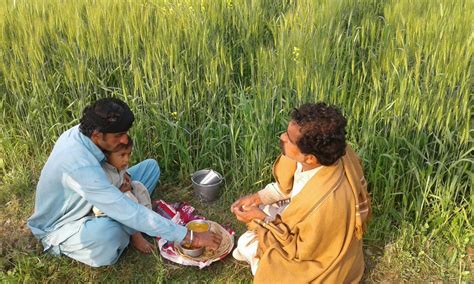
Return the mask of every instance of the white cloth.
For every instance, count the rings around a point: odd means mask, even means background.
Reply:
[[[297,163],[297,168],[294,174],[294,180],[290,198],[294,198],[303,188],[308,181],[322,168],[322,166],[306,171],[302,171],[302,165],[301,163]]]
[[[290,195],[285,199],[285,195],[280,191],[277,183],[275,182],[268,184],[264,189],[259,192],[259,195],[267,197],[267,200],[273,199],[274,200],[281,200],[275,203],[266,205],[259,207],[269,216],[264,220],[267,222],[274,220],[277,214],[281,214],[287,207],[291,205],[291,199],[295,197],[302,190],[305,185],[322,167],[322,166],[306,171],[302,171],[302,164],[297,162],[297,168],[295,171],[293,185]],[[256,234],[252,231],[246,231],[238,240],[236,247],[232,254],[234,258],[240,261],[244,261],[250,264],[252,274],[255,275],[258,267],[259,260],[256,256],[258,245],[258,240]]]

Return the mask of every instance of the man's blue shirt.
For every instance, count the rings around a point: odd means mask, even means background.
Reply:
[[[35,206],[34,214],[28,219],[28,225],[34,235],[41,240],[46,250],[52,246],[56,246],[77,232],[85,221],[95,217],[89,214],[94,205],[111,218],[124,225],[137,231],[143,232],[151,236],[159,236],[170,241],[182,241],[186,234],[186,228],[176,224],[145,207],[130,200],[117,188],[110,183],[100,164],[106,159],[101,150],[93,143],[91,139],[81,133],[77,125],[62,134],[56,143],[41,173],[36,191]]]

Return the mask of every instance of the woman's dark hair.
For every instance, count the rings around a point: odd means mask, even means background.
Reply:
[[[80,120],[80,124],[79,128],[82,134],[90,138],[94,130],[104,133],[114,133],[127,132],[132,125],[134,120],[134,115],[126,103],[116,98],[104,98],[96,101],[84,109],[82,118]]]
[[[327,166],[331,165],[344,155],[346,146],[345,137],[345,133],[346,120],[338,108],[320,102],[313,104],[303,104],[300,108],[296,108],[292,111],[291,116],[292,120],[300,127],[302,135],[296,143],[301,152],[305,154],[312,154],[317,158],[320,164]]]

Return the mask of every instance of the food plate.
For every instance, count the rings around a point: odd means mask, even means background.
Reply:
[[[223,238],[219,247],[216,251],[209,250],[208,248],[205,248],[203,254],[197,257],[192,257],[187,255],[182,252],[180,247],[175,242],[174,247],[175,251],[181,256],[188,259],[201,262],[213,261],[218,260],[230,253],[234,245],[234,240],[232,235],[225,229],[219,224],[215,222],[207,220],[210,225],[210,231],[218,234]]]

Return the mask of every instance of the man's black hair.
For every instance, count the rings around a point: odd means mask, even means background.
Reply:
[[[134,120],[134,115],[126,103],[116,98],[104,98],[96,101],[84,109],[79,128],[80,128],[81,133],[90,138],[94,130],[104,133],[114,133],[127,132],[132,125]]]
[[[299,108],[295,108],[291,114],[291,118],[297,125],[301,127],[301,133],[302,135],[296,143],[301,152],[305,154],[312,154],[317,158],[320,164],[327,166],[331,165],[344,155],[346,146],[345,135],[346,120],[337,107],[333,106],[329,106],[322,102],[311,104],[304,104]]]

